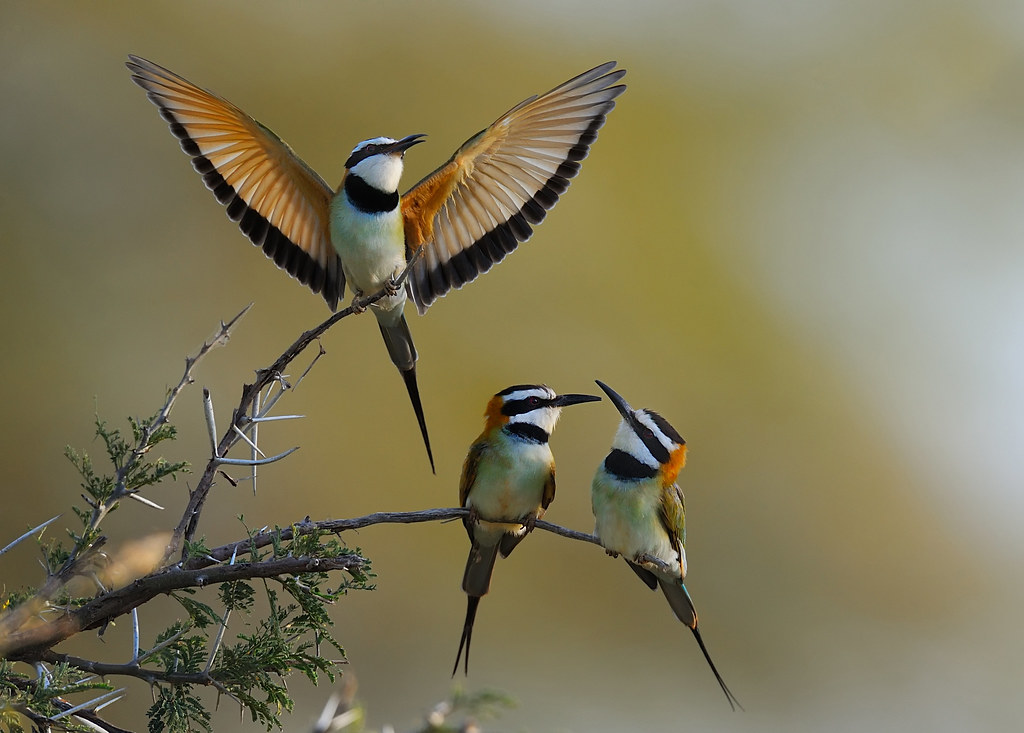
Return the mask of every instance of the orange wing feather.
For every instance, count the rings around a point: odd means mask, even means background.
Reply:
[[[540,97],[531,97],[512,108],[486,129],[467,140],[446,163],[413,187],[402,199],[408,257],[422,247],[426,249],[410,276],[410,287],[419,312],[423,314],[436,299],[483,274],[532,235],[532,226],[541,222],[568,187],[605,120],[625,86],[615,84],[626,72],[614,69],[615,62],[608,62],[568,81]]]
[[[333,310],[344,293],[345,282],[340,262],[329,238],[329,204],[334,193],[324,180],[295,155],[288,145],[267,128],[227,101],[196,86],[163,67],[134,55],[127,63],[134,82],[144,89],[161,113],[206,184],[227,210],[228,216],[238,223],[243,233],[281,268],[322,296]]]

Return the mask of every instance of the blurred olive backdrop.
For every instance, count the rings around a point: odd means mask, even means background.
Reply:
[[[562,391],[594,391],[594,377],[667,416],[691,444],[690,463],[681,478],[688,501],[689,585],[717,665],[748,711],[731,714],[689,633],[625,567],[594,548],[539,532],[497,570],[477,623],[469,688],[498,687],[520,702],[487,730],[1009,730],[1024,718],[1021,613],[1024,302],[1024,14],[1018,4],[992,1],[802,2],[635,0],[628,3],[524,2],[3,3],[0,24],[0,188],[3,381],[1,543],[78,500],[77,476],[61,455],[66,443],[102,454],[91,433],[94,410],[114,423],[154,411],[192,353],[218,322],[256,302],[228,347],[210,356],[174,414],[182,435],[166,455],[203,464],[207,450],[199,387],[210,387],[223,426],[243,381],[328,313],[321,301],[278,271],[228,221],[122,63],[137,52],[225,96],[279,133],[333,185],[353,144],[370,136],[430,133],[406,158],[409,186],[509,106],[610,58],[628,68],[628,87],[571,190],[530,242],[481,279],[410,320],[421,354],[419,376],[439,470],[431,477],[407,399],[370,317],[345,320],[323,340],[328,354],[284,407],[308,418],[263,430],[264,450],[302,449],[262,474],[259,492],[218,484],[200,526],[211,545],[237,538],[241,513],[249,526],[454,505],[461,462],[490,395],[511,383],[543,381]],[[344,598],[333,614],[372,723],[406,729],[447,692],[465,605],[459,586],[467,543],[461,523],[373,527],[346,538],[373,558],[380,590]],[[560,487],[549,520],[590,531],[589,484],[618,420],[607,401],[567,411],[553,440]],[[125,505],[106,526],[113,545],[173,525],[185,501],[185,480],[150,493],[167,511]],[[0,559],[0,577],[9,586],[38,580],[36,550],[26,545]],[[285,727],[305,731],[332,690],[294,681],[297,710]],[[141,729],[149,693],[141,683],[111,710],[114,721]],[[116,661],[130,656],[127,642],[116,636],[72,648]],[[222,700],[216,730],[238,729],[237,708]],[[146,609],[142,633],[154,634],[165,619]]]

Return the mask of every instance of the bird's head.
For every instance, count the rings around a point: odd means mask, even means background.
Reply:
[[[605,468],[620,479],[642,480],[660,475],[664,486],[674,484],[686,460],[686,442],[675,429],[658,413],[647,409],[634,409],[617,393],[604,383],[596,381],[623,417],[612,442],[612,449],[605,460]]]
[[[556,394],[554,390],[544,385],[513,385],[498,393],[489,401],[485,415],[487,419],[486,430],[501,428],[511,435],[524,440],[543,443],[547,441],[557,422],[562,408],[571,405],[601,400],[599,396],[580,394]]]
[[[413,134],[398,140],[387,137],[377,137],[362,141],[354,148],[345,164],[345,168],[377,190],[389,193],[397,191],[403,170],[403,158],[406,150],[414,145],[424,141],[425,134]]]

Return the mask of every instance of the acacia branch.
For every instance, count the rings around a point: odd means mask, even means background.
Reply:
[[[52,646],[81,631],[99,627],[160,595],[185,588],[200,587],[233,581],[339,570],[359,570],[368,562],[358,555],[352,554],[333,558],[299,557],[281,557],[250,563],[218,565],[195,569],[170,568],[141,578],[121,588],[104,594],[57,619],[30,629],[12,631],[1,640],[0,655],[12,660],[30,662],[41,661],[41,655]]]
[[[337,534],[349,530],[354,530],[378,524],[410,524],[437,521],[447,521],[468,516],[469,512],[466,508],[440,508],[406,512],[377,512],[357,518],[313,521],[308,518],[283,528],[261,531],[248,538],[217,547],[204,556],[192,556],[182,567],[197,569],[225,561],[232,557],[251,552],[269,545],[276,541],[289,541],[297,537],[316,532]],[[571,539],[601,545],[596,536],[570,529],[538,519],[534,527]]]
[[[196,487],[190,494],[189,502],[179,523],[173,533],[164,558],[165,563],[181,550],[184,542],[189,542],[194,538],[198,525],[199,517],[220,465],[219,459],[225,456],[240,439],[239,433],[245,431],[250,421],[247,415],[264,388],[280,377],[293,360],[337,322],[346,317],[363,312],[370,306],[389,294],[385,288],[373,294],[354,299],[351,305],[335,313],[319,325],[303,333],[268,367],[258,370],[256,380],[250,384],[243,385],[241,397],[233,412],[231,424],[225,432]],[[395,282],[400,288],[421,254],[422,248],[410,258],[406,267]],[[183,551],[181,560],[187,559]]]

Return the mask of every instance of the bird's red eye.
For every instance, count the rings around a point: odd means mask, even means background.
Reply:
[[[536,406],[540,405],[541,401],[537,396],[532,396],[527,399],[529,405],[536,407]]]

